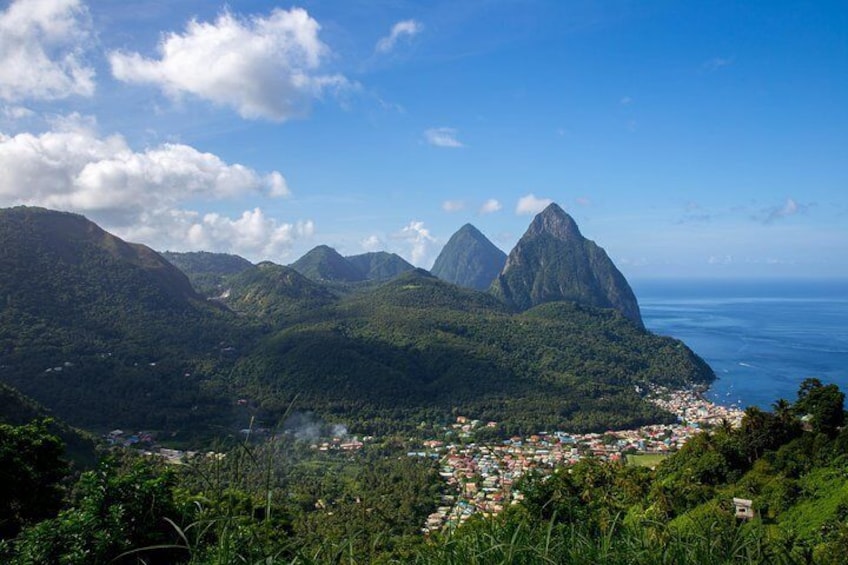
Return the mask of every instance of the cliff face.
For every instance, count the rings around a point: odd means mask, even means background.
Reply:
[[[470,224],[466,224],[452,236],[437,258],[431,271],[432,274],[445,281],[464,287],[479,290],[487,290],[498,275],[505,264],[506,254],[489,241],[479,230]]]
[[[503,269],[490,288],[491,292],[505,302],[522,310],[547,302],[566,300],[595,307],[616,309],[638,326],[643,327],[638,304],[632,290],[626,280],[601,247],[582,236],[574,220],[556,204],[552,204],[535,217],[528,229],[510,253]]]

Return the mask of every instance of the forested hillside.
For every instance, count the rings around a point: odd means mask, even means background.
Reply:
[[[387,438],[355,452],[313,450],[290,434],[235,446],[222,457],[198,456],[177,467],[125,453],[106,458],[97,469],[83,474],[71,491],[63,491],[60,480],[66,471],[57,441],[39,424],[20,427],[0,426],[0,470],[7,484],[39,486],[8,491],[0,500],[0,559],[13,564],[64,563],[71,565],[117,563],[322,563],[529,564],[556,563],[597,564],[842,564],[848,547],[848,433],[845,427],[844,394],[836,387],[808,378],[794,403],[778,400],[771,413],[749,408],[737,429],[724,424],[691,440],[681,451],[665,459],[656,469],[587,457],[574,464],[525,476],[514,485],[514,503],[496,516],[475,515],[454,530],[449,528],[426,537],[419,532],[426,516],[456,492],[440,480],[436,461],[405,454],[408,445],[398,437]],[[738,519],[734,498],[752,503],[753,519]],[[26,460],[20,454],[41,454],[38,459]]]
[[[275,426],[291,406],[372,434],[414,429],[422,422],[444,423],[457,412],[502,423],[504,433],[543,429],[600,430],[666,421],[672,416],[641,398],[650,383],[679,387],[707,383],[714,377],[709,367],[679,341],[650,334],[617,311],[564,301],[548,301],[521,313],[490,294],[453,285],[420,270],[407,270],[394,256],[377,254],[350,261],[324,245],[316,248],[290,268],[265,262],[253,266],[239,257],[210,254],[171,254],[212,300],[195,291],[187,276],[151,249],[121,241],[80,216],[21,206],[0,212],[0,295],[6,304],[0,316],[0,379],[38,401],[70,424],[101,432],[117,428],[154,431],[175,441],[208,440],[235,432],[253,417],[266,428]],[[369,280],[356,264],[361,262],[373,277],[396,268],[404,272],[389,281]]]

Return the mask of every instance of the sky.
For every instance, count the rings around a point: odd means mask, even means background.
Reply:
[[[429,269],[444,244],[464,223],[472,223],[507,253],[536,214],[554,201],[574,217],[585,236],[601,245],[629,278],[707,277],[848,277],[848,5],[843,1],[711,1],[308,0],[297,4],[247,0],[218,3],[205,0],[0,0],[0,206],[31,205],[81,213],[120,237],[164,251],[219,251],[287,265],[318,244],[330,245],[345,255],[382,250],[395,252],[417,266]]]

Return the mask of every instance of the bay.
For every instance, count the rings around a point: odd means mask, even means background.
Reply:
[[[713,280],[642,280],[631,283],[639,301],[645,326],[655,333],[681,339],[713,368],[718,378],[706,395],[721,405],[744,407],[753,405],[767,410],[779,398],[795,401],[800,383],[807,377],[816,377],[826,384],[835,383],[848,394],[848,280],[721,281]]]

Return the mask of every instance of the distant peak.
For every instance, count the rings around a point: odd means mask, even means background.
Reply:
[[[576,238],[583,238],[574,219],[555,203],[551,203],[540,213],[536,216],[531,224],[529,231],[536,234],[546,233],[562,240],[566,240]]]

